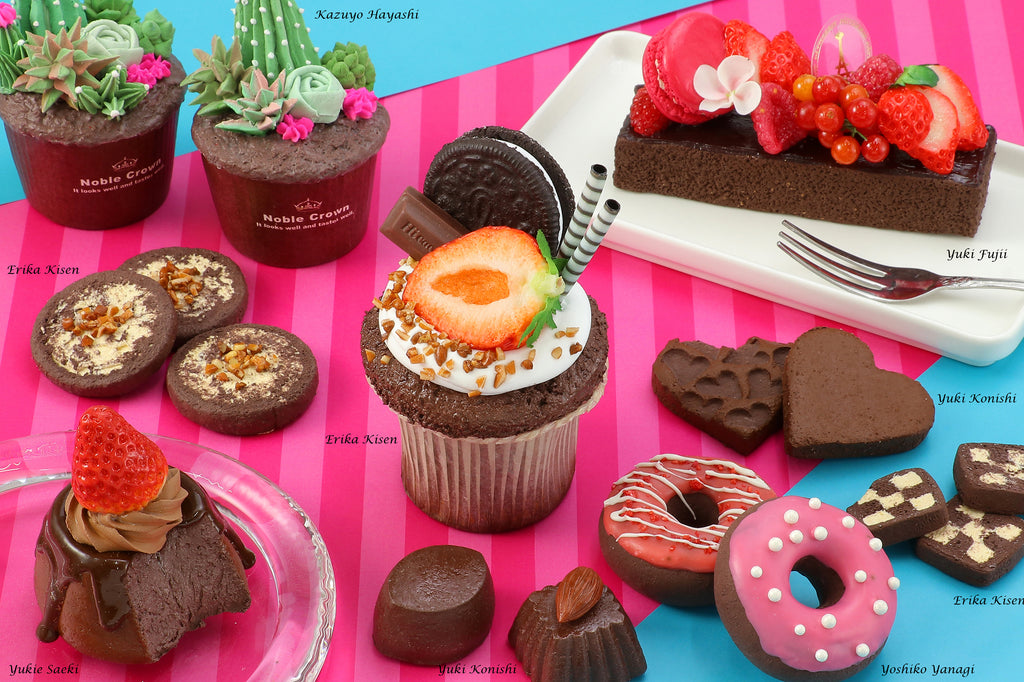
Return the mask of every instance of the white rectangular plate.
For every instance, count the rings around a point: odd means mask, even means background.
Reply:
[[[825,282],[785,255],[775,244],[784,216],[722,207],[676,198],[618,190],[609,180],[602,199],[616,198],[622,207],[604,243],[620,251],[812,313],[821,315],[974,365],[988,365],[1012,353],[1024,336],[1024,292],[1001,290],[940,291],[910,302],[886,303],[853,295]],[[1019,219],[1024,209],[1024,147],[999,141],[991,177],[988,199],[976,238],[909,233],[794,218],[794,222],[846,250],[882,263],[922,267],[948,275],[1024,276],[1024,230]],[[576,188],[581,188],[592,164],[601,163],[613,172],[615,138],[627,114],[635,85],[641,81],[640,59],[649,36],[634,32],[614,31],[599,37],[557,88],[522,128],[552,152]],[[975,258],[950,257],[950,252],[969,250]],[[982,253],[1005,253],[998,259],[982,257]]]

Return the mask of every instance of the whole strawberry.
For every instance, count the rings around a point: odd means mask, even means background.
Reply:
[[[156,444],[129,424],[124,418],[111,408],[101,405],[91,407],[82,414],[75,439],[71,470],[72,489],[82,507],[97,513],[122,514],[141,509],[158,495],[166,477],[168,467],[165,456]]]
[[[881,95],[894,84],[903,72],[903,67],[890,56],[883,54],[877,54],[870,57],[857,68],[849,77],[849,82],[863,85],[868,92],[870,99],[877,102]]]
[[[762,56],[760,66],[760,78],[762,83],[768,82],[777,83],[787,90],[792,90],[793,81],[800,75],[811,72],[810,60],[805,51],[800,47],[795,38],[789,31],[782,31],[771,40]]]
[[[630,121],[632,129],[639,135],[646,137],[653,135],[668,126],[671,122],[655,105],[644,85],[636,91],[630,107]]]

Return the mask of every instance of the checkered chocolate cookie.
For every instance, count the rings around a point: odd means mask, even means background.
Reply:
[[[1024,446],[992,443],[964,443],[959,446],[954,461],[953,471],[955,484],[963,502],[976,509],[1001,514],[1024,514]]]
[[[979,587],[989,585],[1012,569],[1024,555],[1024,519],[1014,516],[984,512],[972,508],[963,503],[958,494],[947,503],[949,521],[945,526],[922,537],[917,541],[916,552],[919,558],[961,581]]]
[[[867,525],[874,535],[887,545],[918,537],[942,527],[948,519],[944,495],[931,475],[923,469],[911,468],[892,473],[874,481],[858,502],[848,507],[847,512]]]

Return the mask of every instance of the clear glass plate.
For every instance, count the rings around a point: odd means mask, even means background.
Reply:
[[[158,679],[281,681],[315,680],[326,657],[335,621],[335,585],[333,569],[321,535],[303,510],[284,492],[258,472],[221,453],[170,437],[149,435],[164,452],[170,465],[180,468],[200,483],[238,531],[244,543],[258,555],[256,565],[246,573],[253,601],[249,610],[241,614],[224,614],[208,619],[204,627],[186,634],[177,647],[158,662],[135,670]],[[0,442],[0,605],[5,631],[4,649],[12,656],[11,663],[73,674],[69,679],[97,675],[103,679],[129,679],[122,666],[86,659],[60,639],[51,644],[38,643],[34,634],[41,615],[32,588],[35,541],[45,514],[70,475],[69,465],[74,431],[36,435]]]

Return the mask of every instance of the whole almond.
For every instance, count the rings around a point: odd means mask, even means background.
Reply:
[[[585,615],[597,604],[603,594],[604,584],[597,572],[592,568],[581,566],[571,570],[558,585],[555,598],[555,603],[557,620],[561,623],[571,622]]]

